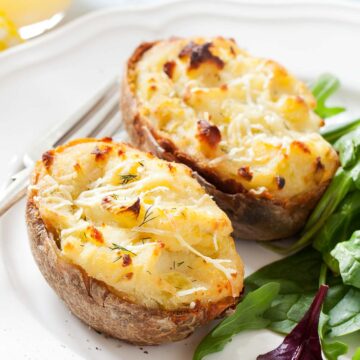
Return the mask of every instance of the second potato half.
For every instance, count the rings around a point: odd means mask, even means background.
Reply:
[[[238,47],[232,39],[199,37],[188,39],[172,38],[168,40],[142,44],[137,48],[128,62],[122,90],[122,107],[123,117],[132,140],[140,148],[151,151],[161,158],[185,163],[197,172],[199,180],[231,218],[236,236],[246,239],[271,240],[289,237],[299,231],[329,183],[338,166],[338,156],[329,143],[324,140],[318,132],[324,121],[315,114],[316,101],[308,88],[274,61],[254,57]]]

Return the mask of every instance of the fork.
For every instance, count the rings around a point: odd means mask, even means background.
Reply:
[[[73,114],[63,122],[54,127],[44,136],[43,140],[31,147],[23,154],[21,163],[16,173],[12,175],[9,184],[0,193],[0,217],[4,214],[26,194],[26,190],[29,184],[29,177],[33,169],[35,163],[45,151],[63,144],[72,139],[80,137],[102,137],[111,136],[123,129],[119,111],[118,102],[118,79],[113,79],[103,87],[84,104]]]

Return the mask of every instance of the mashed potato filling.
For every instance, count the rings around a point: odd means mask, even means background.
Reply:
[[[276,199],[285,199],[318,189],[321,184],[326,183],[333,175],[338,165],[337,155],[330,145],[318,133],[324,121],[313,112],[316,105],[315,99],[307,87],[274,61],[251,56],[245,51],[239,48],[232,39],[214,38],[173,39],[156,44],[144,53],[134,69],[135,77],[135,90],[141,114],[150,120],[163,137],[173,142],[177,148],[191,156],[198,165],[209,170],[224,182],[230,180],[238,184],[240,188],[267,194]]]
[[[116,144],[108,140],[79,140],[45,153],[41,162],[37,164],[32,189],[35,193],[34,199],[47,228],[55,236],[63,256],[69,261],[83,268],[89,276],[104,282],[128,300],[153,308],[176,309],[218,302],[225,298],[239,296],[243,283],[243,267],[231,236],[232,226],[224,212],[218,208],[211,198],[191,176],[191,171],[184,165],[166,162],[123,144]]]

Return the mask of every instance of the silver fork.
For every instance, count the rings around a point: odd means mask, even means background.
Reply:
[[[122,124],[119,111],[118,102],[118,80],[113,80],[102,88],[90,99],[84,104],[71,116],[63,122],[53,128],[44,136],[42,140],[27,150],[23,156],[22,161],[17,173],[11,176],[11,179],[8,185],[0,194],[0,217],[26,194],[26,190],[29,183],[29,176],[33,168],[36,161],[41,158],[42,154],[46,151],[52,148],[60,145],[74,138],[87,137],[99,137],[112,136],[117,132],[121,130]]]

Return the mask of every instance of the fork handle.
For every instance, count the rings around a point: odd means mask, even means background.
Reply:
[[[0,195],[0,216],[4,215],[4,214],[26,194],[26,190],[29,184],[29,176],[32,170],[32,167],[27,167],[15,175],[15,179],[10,183],[10,185],[5,188]]]

